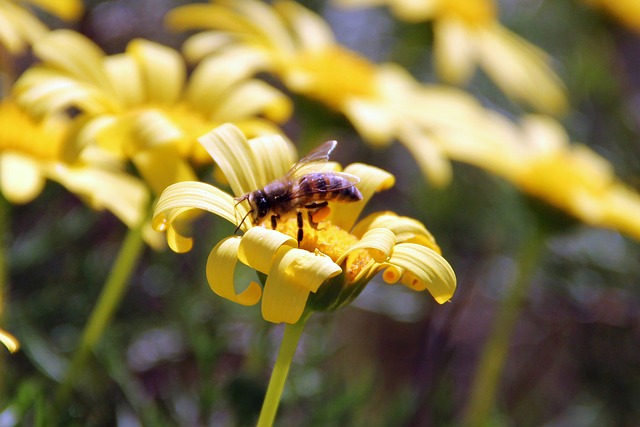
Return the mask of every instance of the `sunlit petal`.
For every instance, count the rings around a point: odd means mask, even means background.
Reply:
[[[14,353],[19,350],[20,346],[19,341],[11,334],[3,329],[0,328],[0,342],[10,351],[8,352]]]
[[[170,104],[175,102],[179,99],[186,77],[186,72],[183,61],[178,52],[174,50],[159,44],[137,39],[129,43],[127,47],[127,53],[131,54],[138,62],[140,68],[142,81],[145,83],[146,91],[146,101],[153,103],[165,103]]]
[[[284,245],[291,247],[297,246],[296,240],[289,236],[274,230],[267,229],[262,227],[253,227],[244,234],[238,250],[238,257],[243,263],[267,275],[271,269],[275,255],[279,248]]]
[[[405,270],[402,280],[403,284],[412,289],[419,291],[427,289],[438,303],[443,303],[449,301],[455,291],[456,283],[455,273],[449,264],[443,257],[433,250],[421,245],[410,243],[401,243],[395,246],[393,253],[387,263]]]
[[[361,220],[356,225],[351,232],[357,237],[360,237],[369,230],[379,228],[387,229],[393,233],[398,243],[416,243],[430,248],[439,253],[440,249],[436,243],[434,237],[426,228],[423,224],[416,220],[408,217],[401,216],[389,211],[387,212],[380,212],[372,214]]]
[[[12,203],[25,203],[29,202],[39,195],[44,187],[45,179],[41,170],[37,163],[33,160],[23,155],[11,152],[5,152],[0,154],[0,188],[4,196]]]
[[[207,260],[206,273],[207,279],[211,288],[216,294],[233,302],[247,306],[254,305],[259,302],[262,292],[260,286],[254,282],[250,282],[249,287],[237,294],[234,285],[234,273],[238,258],[238,249],[241,239],[234,236],[222,240],[213,248]]]
[[[337,264],[342,264],[342,262],[348,255],[357,250],[365,249],[369,251],[370,256],[377,262],[382,262],[386,260],[391,253],[396,242],[396,238],[394,234],[391,230],[384,228],[373,228],[366,231],[366,233],[362,236],[358,242],[346,251],[336,261]]]

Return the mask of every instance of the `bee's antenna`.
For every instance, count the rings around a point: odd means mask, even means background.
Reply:
[[[253,212],[253,208],[252,210],[249,210],[242,219],[242,220],[236,228],[234,232],[235,235],[241,227],[244,223],[244,222],[249,215],[250,214]]]
[[[253,212],[253,209],[250,209],[245,215],[239,223],[234,232],[234,234],[236,234],[244,223],[244,222],[249,215]],[[234,206],[234,211],[237,213],[237,209],[235,209],[235,207],[243,201],[248,199],[248,194],[239,197],[233,198],[236,202]]]

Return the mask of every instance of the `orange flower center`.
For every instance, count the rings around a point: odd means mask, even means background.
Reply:
[[[320,221],[315,229],[309,223],[306,214],[303,212],[303,237],[299,247],[310,252],[318,251],[328,256],[335,262],[344,253],[360,240],[341,228],[334,225],[329,221]],[[366,250],[358,250],[353,252],[347,257],[346,264],[346,275],[349,282],[352,282],[365,267],[371,263],[372,259]],[[299,229],[296,216],[294,215],[278,220],[277,230],[294,238],[297,239]]]

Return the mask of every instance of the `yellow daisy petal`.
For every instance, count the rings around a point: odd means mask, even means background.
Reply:
[[[254,169],[260,167],[256,162],[253,153],[249,144],[242,132],[236,127],[230,124],[225,124],[215,129],[198,139],[198,140],[218,165],[225,175],[234,194],[239,196],[264,186],[267,182],[258,182]]]
[[[297,153],[295,147],[287,140],[279,135],[270,135],[251,139],[249,142],[257,162],[262,166],[261,171],[264,175],[259,177],[259,182],[263,182],[268,183],[276,179],[283,177],[297,160]],[[274,155],[274,153],[282,153],[279,155]]]
[[[300,318],[304,310],[310,292],[316,292],[324,281],[341,273],[341,269],[328,257],[314,254],[304,250],[285,246],[280,248],[275,256],[265,284],[262,302],[262,314],[265,320],[277,323],[283,322],[291,324],[296,323]]]
[[[434,24],[434,53],[436,66],[438,75],[447,81],[456,84],[464,84],[470,79],[475,69],[476,59],[475,55],[476,49],[475,45],[476,41],[476,37],[474,33],[470,31],[467,25],[458,19],[452,18],[440,18]]]
[[[1,6],[0,11],[0,45],[4,46],[10,53],[15,54],[21,52],[27,47],[27,43],[32,43],[46,33],[48,30],[44,24],[28,11],[10,2],[4,1]]]
[[[247,306],[254,305],[260,300],[262,293],[260,286],[256,282],[251,282],[245,290],[237,294],[234,285],[234,273],[238,258],[238,249],[242,238],[234,236],[222,240],[211,251],[207,261],[206,272],[207,279],[210,286],[214,293],[233,302]]]
[[[0,154],[0,188],[3,194],[10,202],[18,204],[30,202],[41,193],[46,181],[40,168],[34,160],[20,154],[11,152],[5,152]]]
[[[146,94],[142,77],[143,77],[137,61],[131,55],[123,54],[117,54],[105,58],[104,63],[105,71],[113,87],[117,97],[125,106],[130,107],[138,105],[144,101]]]
[[[83,4],[81,0],[27,0],[27,1],[56,16],[64,20],[73,20],[79,17],[82,13],[84,9]]]
[[[400,243],[395,246],[393,253],[389,259],[388,264],[405,270],[402,280],[403,284],[415,290],[419,291],[427,289],[438,303],[443,303],[449,301],[455,291],[456,283],[455,273],[449,264],[443,257],[433,250],[421,245],[410,243]]]
[[[396,243],[396,238],[394,234],[391,230],[384,228],[374,228],[366,231],[366,232],[357,243],[344,252],[336,261],[336,263],[341,265],[343,260],[350,254],[357,250],[364,249],[368,250],[370,255],[376,262],[380,263],[386,260],[392,252],[393,248]]]
[[[350,203],[332,204],[332,211],[329,218],[333,224],[345,230],[350,230],[355,223],[357,218],[374,193],[387,189],[393,186],[395,182],[395,177],[391,174],[381,169],[371,166],[358,163],[347,166],[343,171],[356,176],[361,180],[357,185],[363,197],[361,201]]]
[[[328,25],[317,15],[293,1],[279,1],[274,4],[274,9],[288,22],[292,23],[292,31],[296,34],[299,44],[297,48],[300,49],[319,50],[335,43],[335,39],[332,31]]]
[[[169,145],[164,145],[137,152],[131,159],[142,177],[149,185],[156,194],[160,194],[165,188],[174,183],[186,181],[196,181],[197,177],[189,164],[181,158],[176,147]]]
[[[15,353],[20,347],[19,341],[11,334],[3,329],[0,328],[0,342],[5,345],[8,350],[12,353]]]
[[[167,231],[173,226],[173,222],[181,215],[193,209],[205,210],[221,217],[236,225],[240,222],[241,218],[246,214],[246,210],[241,205],[237,206],[231,195],[208,184],[197,182],[180,182],[167,187],[163,192],[155,208],[152,222],[153,228],[159,231]],[[191,249],[191,238],[180,240],[172,239],[176,243],[175,247],[170,243],[170,247],[177,252],[185,252]],[[246,229],[247,225],[243,224],[241,228]]]
[[[352,230],[351,233],[359,238],[370,229],[383,228],[391,231],[395,236],[398,243],[416,243],[430,248],[439,253],[440,249],[436,243],[435,239],[422,223],[414,219],[396,215],[398,214],[388,211],[386,212],[380,212],[372,214],[361,220],[356,225]]]
[[[168,47],[141,39],[137,39],[129,43],[127,47],[127,53],[131,55],[137,60],[140,67],[141,76],[146,88],[146,102],[169,104],[175,103],[179,98],[186,79],[186,72],[183,61],[178,52]]]
[[[290,117],[293,109],[291,101],[281,92],[264,82],[256,80],[249,80],[237,84],[218,99],[218,103],[211,113],[222,120],[233,121],[239,118],[261,114],[273,121],[278,122],[282,122]]]
[[[281,246],[297,247],[297,243],[295,239],[283,233],[261,227],[251,227],[243,236],[238,252],[238,257],[243,263],[260,272],[268,274],[271,268],[275,254]]]

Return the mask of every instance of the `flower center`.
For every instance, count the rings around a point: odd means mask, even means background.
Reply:
[[[317,224],[317,228],[312,227],[309,223],[304,212],[303,231],[303,238],[300,244],[300,248],[312,252],[318,251],[328,256],[335,262],[341,255],[349,250],[352,246],[358,242],[358,238],[337,226],[333,225],[330,221],[321,221]],[[357,250],[348,255],[346,262],[346,275],[349,282],[352,282],[365,267],[371,263],[372,259],[366,250]],[[299,229],[297,219],[295,214],[278,221],[277,230],[294,238],[297,239]]]
[[[374,66],[366,59],[350,51],[336,47],[321,50],[307,51],[302,52],[295,58],[294,63],[287,71],[286,80],[291,89],[321,101],[335,109],[339,109],[349,97],[376,97],[376,71]]]
[[[63,127],[52,119],[39,122],[32,118],[18,107],[14,102],[5,101],[0,104],[0,151],[15,151],[42,160],[59,160],[63,138]]]

